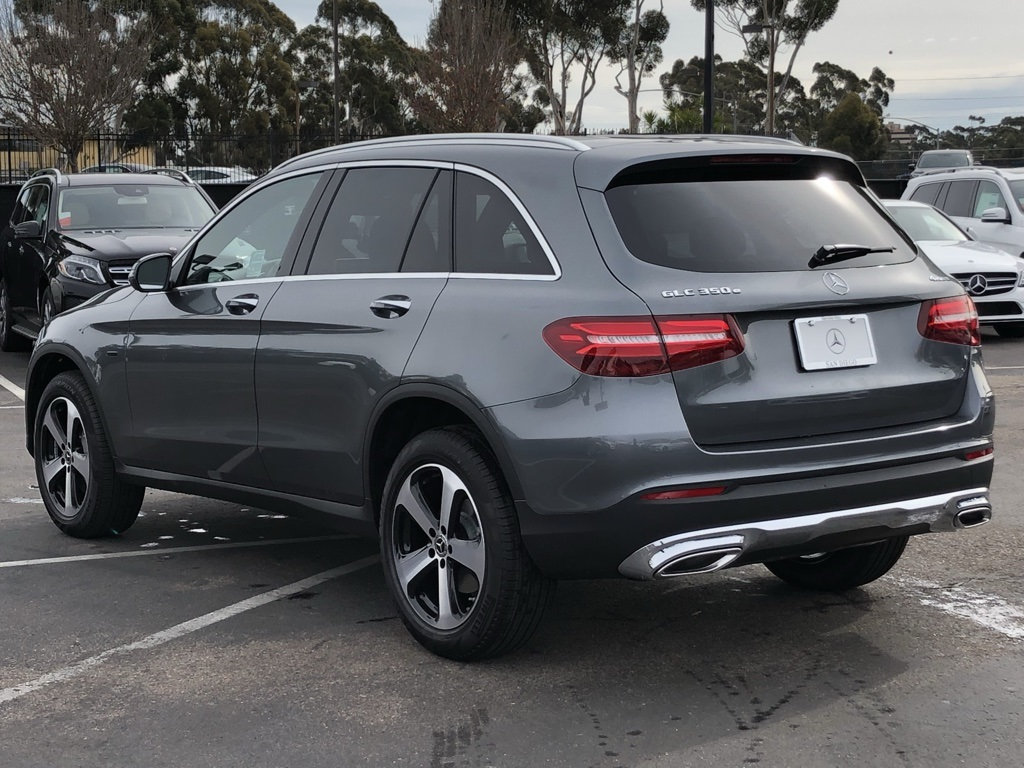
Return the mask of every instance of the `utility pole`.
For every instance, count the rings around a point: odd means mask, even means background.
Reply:
[[[704,97],[703,122],[703,132],[709,135],[713,130],[713,116],[714,106],[713,91],[714,69],[714,0],[706,0],[705,35]]]

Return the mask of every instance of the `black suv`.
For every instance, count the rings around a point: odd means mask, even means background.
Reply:
[[[200,187],[183,174],[163,172],[119,174],[115,180],[105,173],[65,175],[52,168],[36,173],[21,190],[9,221],[0,236],[0,350],[9,351],[27,346],[49,318],[109,288],[127,284],[128,273],[139,257],[156,252],[175,252],[216,213],[216,206]]]

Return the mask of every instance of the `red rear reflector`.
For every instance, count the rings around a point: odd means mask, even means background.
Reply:
[[[725,491],[725,486],[719,486],[715,487],[708,487],[672,490],[666,491],[648,493],[641,496],[642,500],[666,500],[681,499],[719,495]]]
[[[543,331],[543,337],[552,350],[573,367],[588,375],[634,377],[654,375],[720,361],[736,356],[744,349],[742,337],[732,317],[724,315],[703,316],[566,318],[550,324]]]
[[[962,458],[966,461],[970,461],[987,456],[992,455],[995,450],[991,447],[981,449],[965,453]]]
[[[980,346],[981,342],[977,310],[969,296],[964,295],[951,298],[924,301],[919,314],[918,329],[921,335],[931,340],[969,346]]]

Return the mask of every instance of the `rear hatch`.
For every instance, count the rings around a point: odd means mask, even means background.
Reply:
[[[970,361],[961,315],[974,311],[959,286],[918,256],[913,245],[865,188],[855,165],[836,156],[791,153],[731,154],[659,160],[623,169],[601,190],[580,190],[599,245],[613,274],[648,304],[672,357],[670,340],[733,335],[743,349],[671,367],[684,418],[694,441],[724,451],[770,441],[790,441],[931,422],[954,416],[962,406]],[[831,260],[812,267],[812,258],[822,246],[861,245],[880,251]],[[693,321],[712,319],[711,332]]]

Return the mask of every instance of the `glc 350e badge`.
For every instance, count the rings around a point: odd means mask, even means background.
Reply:
[[[664,298],[675,298],[699,296],[728,295],[741,294],[741,288],[719,287],[700,287],[698,288],[692,288],[669,290],[662,291],[661,294]]]

